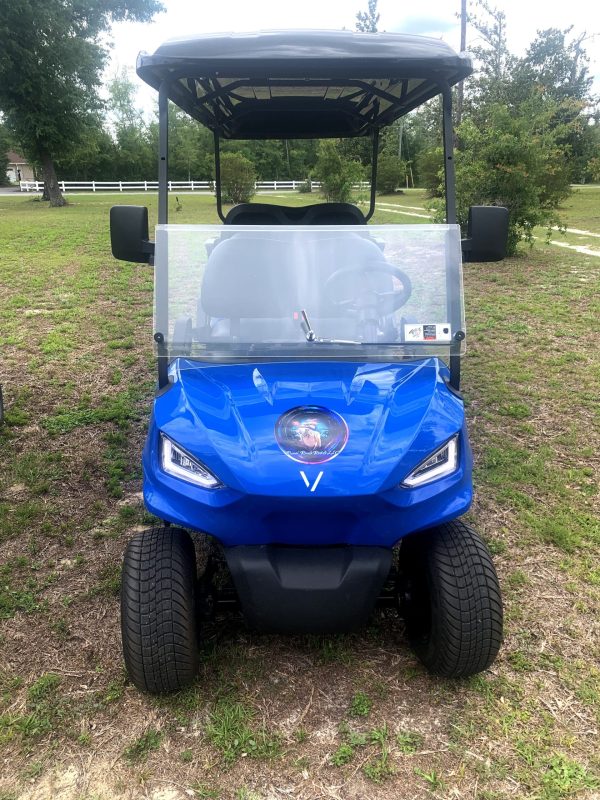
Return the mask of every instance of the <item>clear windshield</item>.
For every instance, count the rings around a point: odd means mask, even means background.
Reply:
[[[222,226],[158,225],[156,235],[154,332],[159,354],[212,360],[313,358],[378,360],[459,353],[465,348],[461,261],[460,228],[454,225],[315,226]]]

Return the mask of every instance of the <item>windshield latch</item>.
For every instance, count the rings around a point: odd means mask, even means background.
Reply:
[[[308,342],[313,342],[316,340],[316,336],[311,326],[307,315],[306,310],[302,309],[301,312],[302,317],[301,326],[304,333]]]
[[[348,340],[318,337],[313,330],[309,321],[306,310],[302,309],[301,314],[302,318],[301,323],[301,327],[305,335],[307,342],[323,344],[340,344],[344,345],[353,344],[360,344],[360,342],[355,340]]]

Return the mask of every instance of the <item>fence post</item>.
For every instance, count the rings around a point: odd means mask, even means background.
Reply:
[[[96,181],[92,181],[92,191],[94,192],[96,191],[95,182]]]
[[[144,191],[147,191],[148,189],[147,185],[147,181],[144,181]]]
[[[122,183],[123,182],[119,181],[119,191],[122,192],[123,190]]]

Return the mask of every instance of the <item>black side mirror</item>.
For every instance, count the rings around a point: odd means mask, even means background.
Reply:
[[[500,261],[506,257],[508,234],[508,209],[500,206],[472,206],[469,210],[467,239],[462,241],[463,260],[470,262],[487,262]]]
[[[110,229],[112,254],[116,259],[139,263],[149,263],[154,252],[154,242],[149,242],[148,223],[148,211],[147,207],[119,205],[110,208]]]

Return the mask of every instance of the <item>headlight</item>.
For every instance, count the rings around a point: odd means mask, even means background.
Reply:
[[[439,478],[450,474],[456,470],[458,465],[458,433],[442,447],[437,450],[430,456],[426,460],[422,462],[403,480],[402,485],[410,487],[419,486]]]
[[[161,433],[161,463],[163,470],[169,474],[208,489],[218,488],[223,485],[206,467],[166,436]]]

